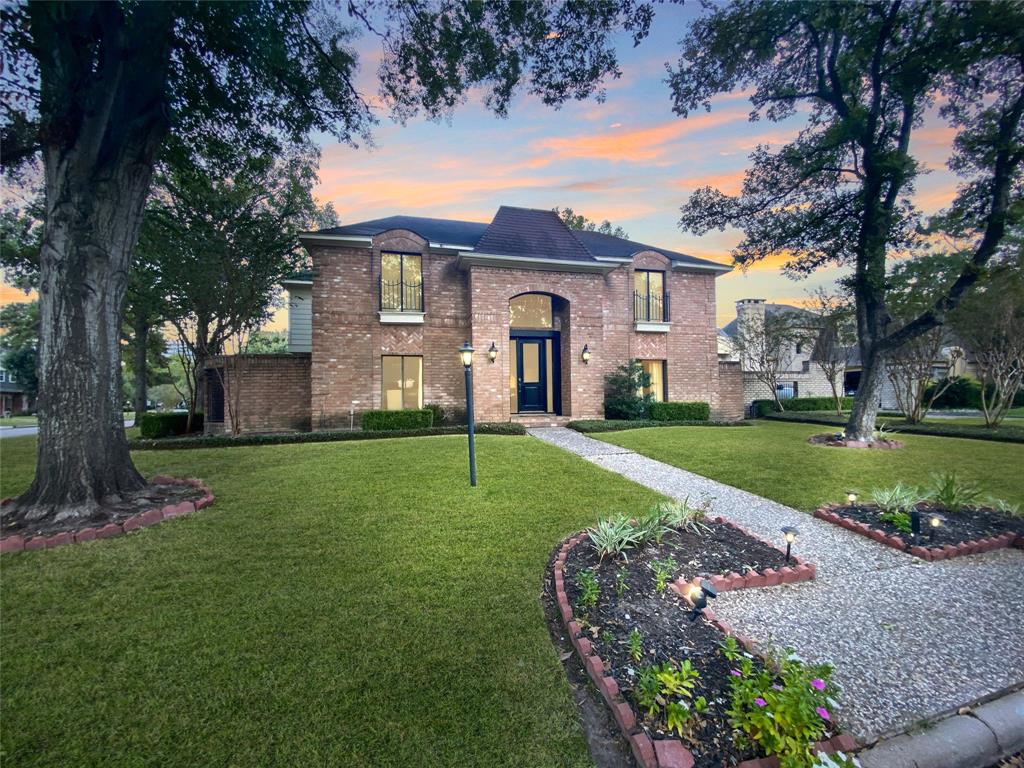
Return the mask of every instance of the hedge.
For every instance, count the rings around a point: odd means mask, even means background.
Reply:
[[[750,422],[744,421],[677,420],[668,421],[642,420],[621,420],[608,419],[604,420],[580,420],[567,422],[566,427],[582,433],[594,433],[618,431],[643,428],[689,426],[730,427],[735,426],[751,426]]]
[[[363,431],[388,431],[418,429],[428,429],[432,427],[434,422],[434,411],[428,408],[422,409],[386,410],[370,410],[363,413],[361,421]]]
[[[656,421],[708,421],[710,417],[710,406],[707,402],[655,402],[650,404],[650,419]]]
[[[146,412],[137,418],[136,424],[140,429],[140,434],[145,438],[157,439],[186,434],[188,422],[188,414],[180,412]],[[192,432],[201,432],[203,428],[203,414],[197,412],[193,417]]]
[[[154,440],[136,439],[128,441],[131,450],[181,450],[186,449],[278,445],[365,440],[465,434],[468,429],[464,426],[444,426],[418,429],[367,431],[330,431],[243,435],[239,436],[223,435],[188,437]],[[507,422],[483,422],[475,424],[475,434],[510,435],[526,435],[526,429],[522,424]]]
[[[829,395],[822,397],[803,397],[784,399],[783,404],[784,412],[821,411],[835,411],[835,399]],[[752,402],[752,406],[755,416],[763,418],[777,411],[774,400],[766,399],[759,399]],[[854,397],[840,397],[841,409],[848,411],[852,409]]]
[[[969,377],[953,377],[949,386],[935,401],[932,407],[943,409],[969,409],[980,410],[982,406],[981,401],[981,382]],[[1012,405],[1016,407],[1024,405],[1024,389],[1020,389],[1015,396]],[[943,380],[929,385],[925,393],[925,398],[930,398],[936,387],[943,385],[947,382]],[[994,387],[990,384],[988,390],[990,394],[994,391]]]
[[[937,421],[914,424],[910,424],[895,420],[886,420],[881,422],[890,433],[898,434],[915,434],[940,437],[951,437],[1013,443],[1024,443],[1024,428],[1004,424],[996,430],[992,430],[982,425],[944,424]],[[845,427],[848,418],[828,413],[800,414],[802,413],[770,413],[766,418],[782,421],[826,425],[836,427]]]

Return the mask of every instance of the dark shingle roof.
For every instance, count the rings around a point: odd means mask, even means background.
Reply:
[[[444,245],[468,247],[485,254],[584,261],[594,261],[595,257],[629,259],[637,252],[647,250],[660,253],[673,262],[682,265],[728,268],[719,263],[643,243],[596,232],[569,230],[555,211],[507,206],[501,206],[490,223],[398,215],[319,230],[316,234],[331,235],[372,236],[394,229],[406,229],[414,232],[430,242]]]
[[[726,267],[726,265],[676,252],[666,249],[598,232],[581,230],[573,233],[593,255],[610,258],[631,258],[636,252],[648,250],[659,253],[674,262],[702,266],[709,266]]]
[[[582,261],[593,261],[593,256],[573,234],[554,211],[501,206],[477,244],[476,251],[486,254]]]
[[[320,230],[316,234],[371,236],[395,229],[404,229],[414,232],[430,242],[449,245],[457,245],[475,247],[480,238],[489,225],[485,223],[401,215],[387,217]]]

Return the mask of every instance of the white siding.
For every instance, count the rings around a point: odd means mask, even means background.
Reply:
[[[288,351],[293,352],[311,352],[312,328],[311,286],[288,285]]]

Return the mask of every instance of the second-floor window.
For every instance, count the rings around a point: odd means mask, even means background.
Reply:
[[[634,320],[640,321],[667,322],[668,316],[666,294],[664,288],[664,272],[649,270],[634,270]]]
[[[381,311],[404,312],[423,312],[423,285],[421,256],[416,254],[381,252]]]

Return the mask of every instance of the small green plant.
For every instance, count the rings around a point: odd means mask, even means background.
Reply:
[[[692,713],[685,701],[668,701],[665,707],[667,727],[670,732],[675,731],[681,738],[687,729]]]
[[[1016,517],[1023,515],[1020,504],[1014,504],[1005,500],[989,496],[985,500],[985,504],[991,508],[996,510],[1003,514]]]
[[[907,534],[912,533],[912,522],[909,514],[901,511],[892,511],[890,512],[883,512],[878,515],[879,519],[888,523],[901,532]]]
[[[783,768],[812,768],[818,762],[812,746],[826,734],[832,715],[828,708],[836,690],[830,682],[831,667],[827,665],[806,665],[787,649],[786,656],[770,659],[763,668],[755,668],[751,656],[741,655],[734,659],[737,667],[730,671],[730,705],[727,714],[733,727],[739,734],[738,741],[741,745],[757,744],[764,753],[777,755]]]
[[[734,636],[728,635],[720,642],[720,648],[723,655],[728,661],[736,661],[742,654],[740,647]]]
[[[900,513],[909,516],[909,511],[922,500],[922,495],[917,488],[898,483],[891,488],[873,489],[870,495],[872,501],[886,514]]]
[[[678,566],[673,558],[669,558],[663,561],[659,560],[652,560],[650,565],[655,577],[655,588],[657,592],[664,592],[674,572]]]
[[[580,590],[580,594],[577,600],[578,606],[583,609],[588,609],[594,607],[597,603],[600,592],[599,584],[595,576],[592,571],[581,571],[577,576],[577,585]]]
[[[600,561],[606,556],[625,556],[625,551],[634,547],[639,543],[639,535],[629,518],[624,515],[614,517],[599,521],[597,525],[587,530],[588,537],[598,553]]]
[[[634,526],[638,536],[640,543],[647,543],[653,541],[660,547],[664,535],[671,532],[672,528],[665,523],[662,515],[659,509],[655,507],[646,514],[639,518]]]
[[[648,717],[652,717],[656,715],[660,707],[661,685],[658,679],[656,666],[651,666],[640,670],[634,691],[638,704]]]
[[[697,696],[693,702],[693,711],[699,714],[704,714],[708,711],[709,707],[707,699],[703,696]]]
[[[680,695],[688,698],[692,695],[693,689],[699,674],[692,666],[688,659],[676,666],[669,662],[665,662],[657,672],[657,677],[662,687],[662,692],[667,695]]]
[[[628,637],[628,651],[630,656],[634,662],[639,662],[643,656],[642,637],[638,629],[634,628],[630,633]]]
[[[627,573],[627,569],[621,568],[616,572],[615,589],[616,596],[621,599],[628,588],[626,581]]]
[[[966,507],[972,506],[979,500],[981,493],[979,488],[973,483],[966,481],[961,481],[957,476],[955,471],[949,471],[934,475],[933,474],[929,497],[948,511],[954,513],[959,513]]]
[[[704,522],[708,511],[707,504],[696,507],[691,507],[687,500],[681,503],[673,501],[661,503],[657,508],[663,522],[668,527],[683,530],[699,535],[711,529]]]

